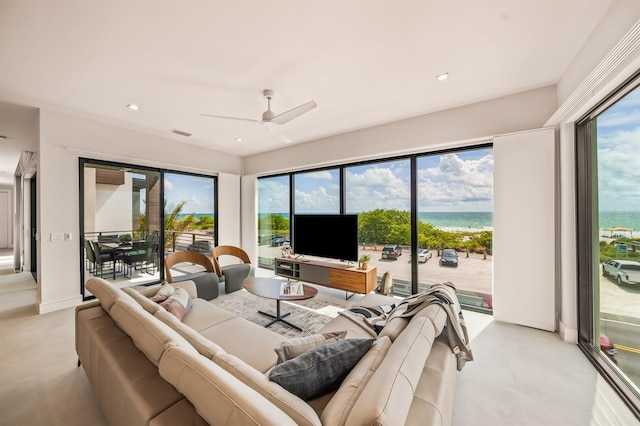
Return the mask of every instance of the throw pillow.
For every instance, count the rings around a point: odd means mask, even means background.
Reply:
[[[174,315],[181,321],[186,313],[189,311],[192,305],[191,299],[188,293],[185,289],[181,288],[177,288],[171,296],[166,300],[159,304],[162,306],[169,312]]]
[[[156,293],[154,296],[150,297],[151,300],[157,303],[163,302],[164,301],[174,294],[175,290],[175,288],[171,285],[167,283],[164,283]]]
[[[339,331],[335,332],[325,333],[291,339],[287,341],[282,342],[275,350],[278,356],[277,364],[281,363],[294,358],[309,350],[322,345],[335,342],[345,337],[347,332],[345,331]]]
[[[302,399],[307,401],[330,392],[338,388],[344,379],[361,358],[366,354],[373,344],[374,339],[343,339],[336,342],[316,347],[292,359],[275,366],[269,374],[269,379],[277,383],[284,388]]]

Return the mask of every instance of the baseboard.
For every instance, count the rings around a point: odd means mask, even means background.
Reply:
[[[565,327],[561,320],[559,323],[559,332],[561,337],[565,342],[570,343],[577,344],[578,340],[578,333],[576,329],[572,329]]]
[[[38,313],[43,314],[56,311],[67,308],[74,307],[82,303],[82,295],[78,295],[72,297],[51,302],[41,303],[38,306]]]

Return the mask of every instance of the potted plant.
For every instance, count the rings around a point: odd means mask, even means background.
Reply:
[[[368,269],[368,266],[369,262],[371,259],[370,255],[366,254],[363,254],[359,259],[359,269],[364,270]]]

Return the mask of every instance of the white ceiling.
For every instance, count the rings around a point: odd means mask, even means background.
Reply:
[[[284,139],[297,143],[540,87],[556,83],[611,4],[611,0],[447,0],[256,1],[234,0],[223,1],[145,0],[109,1],[0,0],[0,100],[14,104],[58,109],[132,129],[243,156],[285,147]],[[319,107],[273,131],[254,123],[201,117],[199,113],[258,118],[266,108],[262,89],[276,90],[272,108],[276,114],[313,99]],[[0,135],[10,136],[6,144],[19,145],[20,132],[7,119],[7,104],[0,107]],[[0,177],[16,168],[1,146]],[[172,128],[194,133],[189,139],[168,133]],[[434,76],[444,72],[451,74],[448,81],[438,82]],[[141,106],[137,113],[124,107],[132,102]]]

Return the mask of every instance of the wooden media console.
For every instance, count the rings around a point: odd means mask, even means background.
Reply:
[[[312,283],[347,292],[365,294],[370,292],[376,288],[377,284],[377,267],[370,267],[366,270],[361,270],[355,265],[347,265],[334,262],[302,259],[284,258],[275,258],[275,274],[287,278]]]

